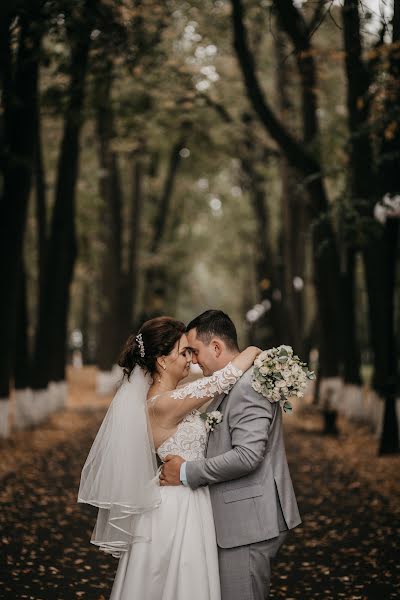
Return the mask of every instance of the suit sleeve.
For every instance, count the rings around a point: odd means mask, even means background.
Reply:
[[[186,463],[186,474],[189,485],[192,489],[202,486],[209,485],[239,478],[253,472],[264,458],[267,444],[270,425],[279,404],[272,405],[266,398],[254,391],[248,378],[245,375],[230,394],[234,394],[229,411],[229,425],[232,441],[232,449],[218,456],[197,461],[190,461]]]

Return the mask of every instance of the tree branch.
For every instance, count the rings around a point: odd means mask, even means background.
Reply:
[[[307,145],[312,142],[318,137],[319,126],[317,116],[316,75],[316,70],[312,47],[310,39],[309,30],[302,12],[294,5],[293,0],[276,0],[275,4],[279,22],[282,28],[290,38],[294,46],[297,64],[301,79],[302,95],[302,108],[303,130],[304,140]]]
[[[255,111],[258,115],[261,121],[271,136],[284,151],[290,162],[306,176],[320,178],[320,165],[286,129],[276,116],[269,106],[265,98],[256,73],[253,57],[249,49],[247,38],[247,32],[243,20],[243,6],[241,0],[231,0],[232,8],[232,15],[234,31],[234,45],[242,72],[249,98]]]
[[[350,151],[352,183],[352,190],[355,198],[367,197],[374,189],[372,178],[371,168],[366,170],[366,165],[373,164],[369,136],[369,132],[367,127],[369,114],[369,91],[370,77],[362,56],[361,26],[358,5],[358,0],[344,0],[342,11],[344,45],[346,54],[345,61],[347,92],[348,120],[351,137],[350,142]]]
[[[323,22],[325,18],[329,13],[334,1],[335,0],[328,0],[328,2],[325,0],[318,0],[317,5],[314,12],[312,17],[308,25],[309,38],[311,38],[313,34],[317,31]],[[328,6],[325,10],[325,4],[328,4]]]
[[[278,14],[280,23],[290,38],[297,52],[306,51],[310,48],[309,27],[301,11],[297,9],[291,0],[274,0],[274,5],[276,13]]]
[[[206,104],[210,107],[214,109],[224,122],[230,124],[234,122],[233,118],[227,109],[220,103],[214,100],[204,93],[199,93],[199,97],[205,100]]]
[[[153,256],[158,252],[164,235],[167,217],[176,177],[181,161],[181,156],[180,152],[185,145],[188,133],[188,125],[182,125],[183,130],[180,137],[177,142],[173,145],[169,159],[168,169],[159,203],[159,210],[154,225],[154,233],[150,247],[150,252]]]

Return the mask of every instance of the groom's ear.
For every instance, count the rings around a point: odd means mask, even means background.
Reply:
[[[219,357],[223,351],[223,347],[222,343],[218,338],[214,338],[211,342],[211,345],[214,351],[217,358],[219,358]]]

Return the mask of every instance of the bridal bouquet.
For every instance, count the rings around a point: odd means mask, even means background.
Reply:
[[[288,412],[292,410],[292,404],[286,399],[292,396],[301,397],[304,395],[308,380],[315,379],[315,373],[309,370],[307,364],[300,361],[299,357],[293,353],[293,349],[289,346],[282,345],[262,352],[259,354],[254,363],[254,367],[252,383],[253,389],[264,396],[271,402],[279,402],[284,412]]]

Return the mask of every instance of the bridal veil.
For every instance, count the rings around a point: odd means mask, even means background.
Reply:
[[[90,541],[106,552],[118,558],[127,551],[130,545],[138,541],[151,541],[150,519],[142,519],[142,514],[155,509],[160,505],[161,500],[155,451],[149,426],[146,402],[147,394],[152,381],[140,366],[136,366],[129,380],[125,378],[109,407],[92,446],[82,471],[77,502],[90,504],[99,508],[96,524]]]

